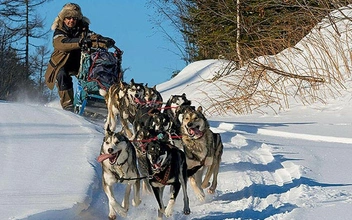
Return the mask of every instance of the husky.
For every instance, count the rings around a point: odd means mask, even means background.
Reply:
[[[147,106],[151,106],[157,108],[161,108],[163,104],[163,99],[160,93],[156,88],[156,86],[152,87],[148,87],[148,85],[147,83],[144,87],[145,92],[145,96],[144,96],[146,103]]]
[[[167,114],[161,112],[159,108],[154,107],[145,105],[138,107],[133,124],[133,128],[135,133],[140,129],[143,127],[147,129],[148,130],[160,131],[160,132],[169,130],[171,126],[171,122]]]
[[[141,83],[135,83],[133,79],[128,84],[122,81],[112,85],[107,92],[103,90],[99,90],[100,94],[105,97],[106,102],[108,111],[107,119],[104,128],[110,127],[111,131],[115,131],[117,122],[117,116],[119,116],[123,131],[124,131],[128,138],[132,138],[133,134],[129,127],[129,125],[133,123],[134,119],[138,106],[145,102],[144,99],[144,85]]]
[[[178,132],[180,125],[180,123],[177,116],[176,109],[181,106],[189,106],[191,105],[191,101],[187,99],[186,94],[184,93],[181,95],[171,95],[164,107],[164,111],[167,115],[168,114],[174,125],[173,126],[176,132]]]
[[[148,131],[145,127],[141,127],[135,134],[133,141],[133,144],[135,148],[138,162],[138,166],[141,176],[148,176],[148,167],[146,153],[146,146],[147,142],[154,140],[155,136],[151,134],[149,130]],[[145,178],[143,179],[142,180],[142,188],[144,192],[149,193],[147,194],[152,193],[152,189],[150,185],[148,180]]]
[[[189,200],[187,192],[187,167],[186,160],[184,152],[169,143],[168,138],[162,138],[147,143],[146,149],[147,149],[146,153],[148,168],[148,172],[150,177],[149,182],[152,188],[159,207],[158,212],[158,219],[162,219],[163,215],[169,218],[172,214],[176,198],[179,192],[181,187],[183,192],[183,213],[188,216],[191,212],[189,206]],[[163,192],[166,185],[170,185],[170,189],[171,193],[169,201],[166,207],[164,206],[163,199]]]
[[[223,151],[223,146],[220,134],[214,133],[210,130],[209,124],[202,112],[202,107],[199,106],[196,110],[193,108],[187,108],[182,115],[181,130],[182,140],[187,163],[188,170],[191,170],[197,167],[202,166],[195,174],[190,177],[190,184],[199,200],[204,201],[205,197],[203,189],[208,188],[208,193],[212,194],[215,192],[217,185],[217,178],[219,171],[220,164]],[[202,180],[205,169],[206,173],[204,179]],[[211,187],[209,181],[212,176],[212,180]]]
[[[163,114],[164,112],[169,117],[171,122],[171,126],[169,130],[169,133],[174,136],[173,140],[173,144],[180,148],[181,149],[183,148],[182,143],[182,141],[180,137],[181,133],[180,129],[181,125],[181,121],[180,118],[182,117],[181,108],[179,107],[191,106],[191,101],[187,99],[185,92],[181,95],[171,95],[170,97],[163,108],[164,108]]]
[[[108,128],[102,144],[100,155],[97,159],[102,165],[102,177],[103,189],[108,199],[109,205],[109,219],[116,219],[116,214],[126,218],[129,207],[129,199],[131,190],[133,187],[134,197],[132,200],[132,205],[137,206],[141,203],[140,194],[140,176],[137,165],[136,154],[134,147],[124,134],[112,132]],[[113,185],[119,183],[126,184],[125,194],[121,206],[116,200],[113,193]]]
[[[138,166],[141,176],[148,176],[148,167],[146,154],[147,148],[146,150],[147,143],[161,138],[165,141],[169,141],[171,144],[171,138],[169,134],[168,134],[166,130],[162,131],[162,130],[149,129],[145,126],[139,128],[134,137],[133,142],[132,142],[135,147],[137,156],[138,164]],[[145,178],[143,179],[142,180],[142,188],[144,192],[149,193],[147,194],[152,193],[152,189],[150,185],[148,180]]]

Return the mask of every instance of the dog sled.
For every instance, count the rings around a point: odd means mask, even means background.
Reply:
[[[123,52],[117,47],[114,45],[109,49],[114,49],[113,53],[106,48],[91,48],[88,50],[82,50],[81,57],[80,68],[77,77],[77,87],[75,88],[74,105],[74,112],[80,115],[82,115],[86,113],[105,116],[107,115],[107,109],[104,97],[100,95],[99,90],[102,89],[106,91],[115,83],[123,80],[123,74],[121,66]]]

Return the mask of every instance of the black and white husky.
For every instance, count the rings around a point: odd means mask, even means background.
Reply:
[[[162,219],[162,216],[171,217],[176,198],[182,186],[183,196],[183,203],[184,201],[183,213],[186,215],[190,214],[189,201],[187,190],[187,167],[185,155],[179,148],[170,144],[167,137],[165,140],[160,140],[160,139],[149,142],[146,146],[147,151],[146,152],[149,176],[150,176],[149,181],[153,191],[159,207],[158,212],[158,219]],[[169,201],[166,207],[164,206],[163,199],[163,192],[166,185],[170,185],[170,189],[171,193]]]
[[[102,168],[102,177],[103,189],[109,200],[109,219],[116,219],[116,214],[126,218],[129,207],[129,199],[132,186],[134,193],[134,197],[132,201],[132,206],[137,206],[141,203],[140,194],[140,175],[137,166],[136,153],[134,147],[127,137],[122,134],[113,132],[107,129],[101,149],[100,155],[97,162],[101,162]],[[116,200],[113,193],[113,185],[117,183],[126,184],[124,198],[121,206]]]

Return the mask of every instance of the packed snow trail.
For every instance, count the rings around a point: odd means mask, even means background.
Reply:
[[[173,219],[223,219],[227,218],[252,219],[268,219],[272,218],[291,219],[294,210],[317,207],[339,203],[352,203],[352,193],[334,189],[334,187],[350,186],[346,183],[322,183],[302,175],[306,168],[295,163],[295,159],[287,157],[295,152],[281,152],[281,148],[274,145],[264,143],[257,140],[261,136],[268,136],[261,134],[261,129],[256,129],[257,134],[253,134],[254,128],[250,126],[244,127],[239,131],[236,123],[227,123],[211,121],[213,131],[221,133],[224,146],[224,152],[221,164],[217,192],[213,195],[206,194],[206,201],[202,203],[196,199],[191,187],[188,187],[191,207],[191,216],[184,216],[182,212],[182,195],[177,199]],[[152,219],[156,217],[157,205],[154,196],[143,194],[141,206],[130,208],[127,219]],[[99,195],[98,200],[87,211],[82,213],[82,219],[87,219],[89,215],[102,218],[107,215],[107,201],[104,195]],[[282,133],[272,130],[269,136],[287,139],[291,137],[281,136]],[[117,186],[117,198],[122,198],[122,186]],[[316,142],[316,136],[312,135],[311,141]],[[303,137],[303,141],[307,143]]]

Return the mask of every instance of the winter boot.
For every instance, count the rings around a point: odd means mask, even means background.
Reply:
[[[59,91],[60,101],[60,103],[63,109],[69,111],[73,112],[74,111],[73,100],[73,89],[68,89],[70,90],[65,90]]]

